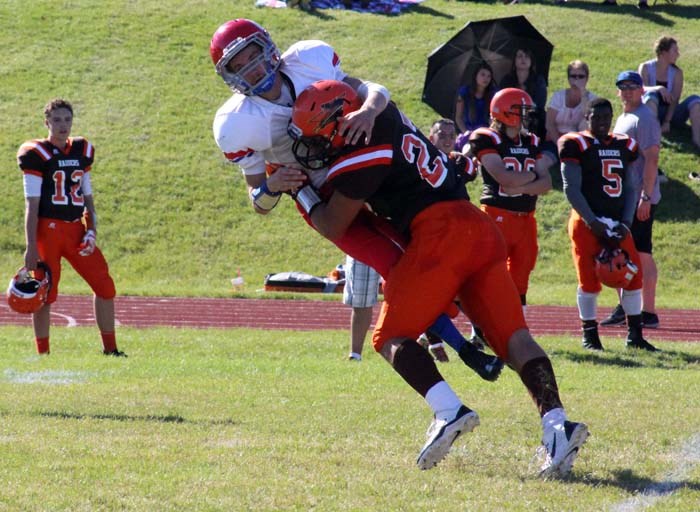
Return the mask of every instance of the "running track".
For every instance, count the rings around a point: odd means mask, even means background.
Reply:
[[[115,304],[118,325],[139,328],[161,326],[192,328],[229,328],[238,327],[268,329],[307,330],[330,329],[347,329],[349,325],[350,308],[337,301],[216,298],[128,297],[116,297]],[[575,307],[549,306],[528,306],[527,319],[533,335],[580,335],[580,325]],[[661,322],[661,328],[646,332],[651,341],[659,340],[700,342],[699,310],[675,310],[667,309],[658,311]],[[91,296],[61,295],[52,308],[52,324],[67,326],[94,326]],[[30,317],[13,313],[4,301],[0,306],[0,325],[31,325]],[[623,337],[627,330],[622,327],[601,327],[601,335]],[[460,315],[455,321],[462,332],[470,326],[464,315]],[[599,308],[599,317],[604,318],[610,312],[610,308]],[[380,308],[375,307],[375,321]]]

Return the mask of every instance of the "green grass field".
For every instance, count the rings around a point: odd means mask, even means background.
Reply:
[[[464,400],[481,415],[481,426],[457,442],[453,452],[435,469],[421,473],[414,464],[430,419],[429,409],[376,354],[368,353],[361,364],[343,361],[347,333],[324,331],[314,333],[159,329],[120,331],[122,345],[129,348],[129,359],[101,358],[94,328],[54,328],[52,355],[41,359],[31,353],[28,328],[0,328],[3,359],[0,377],[0,482],[0,510],[142,511],[345,510],[385,511],[612,510],[649,488],[665,490],[655,510],[695,511],[700,500],[700,387],[698,383],[700,345],[664,343],[665,353],[631,355],[611,340],[604,354],[589,354],[569,339],[545,338],[542,343],[552,356],[571,418],[586,420],[592,432],[569,480],[544,482],[536,478],[534,456],[540,437],[539,418],[516,374],[507,370],[497,383],[485,383],[455,359],[440,368]]]
[[[496,384],[484,383],[456,361],[440,367],[463,399],[481,414],[481,427],[455,445],[455,450],[435,471],[419,472],[414,463],[431,417],[425,404],[370,349],[359,366],[344,361],[348,332],[270,332],[250,330],[119,329],[119,343],[131,356],[123,360],[102,357],[95,328],[53,328],[51,357],[35,357],[29,328],[0,327],[0,511],[180,511],[299,510],[426,511],[697,510],[700,502],[700,345],[664,342],[662,354],[627,354],[619,339],[604,339],[605,354],[584,353],[576,339],[550,337],[539,340],[551,355],[570,416],[588,422],[592,433],[569,481],[545,483],[536,478],[533,457],[540,435],[538,416],[516,375],[508,370]],[[700,93],[700,4],[689,0],[639,13],[633,0],[621,0],[618,8],[601,8],[598,0],[573,0],[560,9],[543,0],[507,7],[495,1],[428,0],[402,16],[390,17],[344,12],[255,9],[252,0],[6,1],[0,5],[0,42],[7,50],[0,64],[0,166],[4,172],[4,203],[0,213],[0,276],[8,279],[21,263],[24,248],[22,183],[14,152],[25,139],[45,136],[41,108],[53,96],[66,96],[76,107],[74,133],[87,136],[98,148],[93,180],[101,223],[98,240],[108,259],[120,293],[134,295],[230,296],[230,280],[239,268],[247,283],[240,294],[257,297],[266,273],[293,269],[323,275],[343,259],[341,253],[308,229],[287,200],[266,218],[252,213],[239,172],[224,162],[211,136],[212,115],[229,93],[209,61],[208,44],[215,27],[231,17],[251,17],[265,25],[282,49],[298,39],[317,38],[330,42],[342,57],[345,71],[385,84],[404,111],[425,128],[438,116],[420,101],[427,55],[469,21],[524,13],[555,45],[549,91],[563,87],[566,62],[581,57],[591,66],[590,90],[614,100],[616,73],[650,57],[653,41],[665,32],[679,39],[687,93]],[[685,134],[664,141],[660,164],[670,177],[658,215],[655,248],[660,274],[657,303],[661,307],[699,307],[700,185],[685,179],[700,164]],[[528,297],[533,304],[574,304],[576,283],[565,231],[568,208],[560,190],[554,190],[539,202],[540,257]],[[88,293],[86,285],[70,270],[60,285],[63,293]],[[601,304],[613,304],[613,292],[601,295]]]
[[[662,32],[674,35],[680,43],[687,93],[700,92],[700,46],[694,43],[700,30],[700,4],[685,0],[672,7],[662,1],[649,13],[639,13],[631,0],[623,0],[618,8],[601,8],[596,0],[573,0],[564,8],[554,8],[548,0],[529,0],[520,6],[504,6],[499,2],[429,0],[400,16],[389,17],[342,11],[319,11],[313,15],[294,9],[255,9],[252,0],[91,2],[79,0],[57,2],[7,0],[0,7],[0,43],[11,49],[0,64],[0,165],[6,177],[4,206],[0,212],[0,274],[9,277],[21,263],[24,247],[22,182],[15,161],[16,150],[25,139],[45,136],[41,108],[50,97],[61,95],[73,100],[77,109],[73,133],[86,135],[97,147],[93,180],[100,222],[98,241],[108,258],[120,293],[142,295],[230,295],[230,280],[239,268],[247,283],[242,292],[254,296],[267,273],[296,270],[323,276],[343,260],[338,250],[307,228],[288,199],[266,218],[251,212],[241,174],[223,160],[210,133],[214,112],[228,97],[228,89],[214,73],[207,50],[211,35],[220,22],[236,16],[254,18],[266,26],[282,49],[299,39],[320,38],[331,43],[342,58],[345,71],[386,84],[402,109],[420,126],[427,127],[438,116],[420,101],[427,55],[469,21],[523,13],[555,46],[550,75],[550,92],[564,86],[566,62],[580,57],[591,66],[590,90],[612,99],[618,111],[613,80],[620,70],[635,67],[652,54],[652,43]],[[670,177],[658,215],[655,250],[660,268],[658,300],[659,307],[698,307],[700,253],[694,249],[700,241],[700,184],[687,180],[688,173],[699,169],[699,158],[692,153],[687,134],[665,141],[660,163]],[[573,304],[576,284],[565,228],[569,208],[559,189],[540,200],[539,215],[541,253],[529,295],[531,303]],[[61,284],[65,292],[88,293],[84,283],[69,270]],[[602,302],[613,302],[612,294],[603,294]]]

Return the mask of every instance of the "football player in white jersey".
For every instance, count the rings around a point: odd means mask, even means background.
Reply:
[[[228,101],[217,110],[213,128],[216,141],[228,160],[239,165],[245,176],[253,206],[258,213],[266,214],[276,205],[282,192],[295,191],[306,179],[306,174],[300,169],[291,150],[293,140],[286,134],[292,106],[297,94],[313,82],[323,79],[342,80],[352,86],[364,99],[362,107],[345,118],[340,126],[350,144],[369,139],[376,117],[387,105],[390,97],[387,89],[381,85],[348,76],[341,68],[339,58],[331,46],[319,40],[299,41],[281,55],[265,28],[248,19],[235,19],[222,24],[212,37],[210,53],[217,72],[234,93]],[[266,178],[265,163],[281,165],[272,176]],[[325,179],[325,173],[313,173],[320,180]]]

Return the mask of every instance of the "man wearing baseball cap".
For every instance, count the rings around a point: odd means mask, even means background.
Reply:
[[[634,71],[623,71],[617,76],[616,84],[623,108],[623,113],[619,116],[613,129],[614,133],[624,134],[635,139],[639,145],[639,158],[629,166],[629,170],[636,183],[639,197],[631,232],[641,259],[643,276],[642,303],[642,322],[645,328],[656,328],[660,323],[655,311],[655,294],[658,275],[656,264],[652,255],[652,229],[655,210],[661,198],[658,176],[658,164],[661,136],[660,126],[658,120],[651,110],[641,101],[644,93],[642,76]],[[617,325],[625,322],[624,310],[619,303],[610,317],[602,322],[601,325]]]

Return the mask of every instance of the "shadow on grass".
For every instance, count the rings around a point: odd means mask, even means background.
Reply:
[[[551,356],[561,357],[575,363],[586,363],[604,366],[616,366],[624,368],[650,368],[674,370],[687,370],[694,366],[700,368],[700,356],[677,351],[664,351],[657,353],[630,351],[624,354],[609,351],[601,352],[585,352],[557,349],[553,349],[548,351]]]
[[[615,470],[613,473],[614,477],[609,479],[591,477],[590,475],[582,475],[574,473],[567,477],[564,481],[572,483],[580,483],[596,487],[606,486],[619,488],[641,497],[662,496],[670,494],[675,491],[684,488],[695,491],[700,491],[700,482],[685,480],[681,479],[675,480],[663,480],[661,481],[637,475],[632,469]]]
[[[649,0],[650,9],[644,10],[637,9],[637,0],[618,0],[618,6],[610,6],[602,5],[602,0],[569,0],[566,4],[557,8],[568,9],[577,9],[596,12],[615,14],[622,16],[632,16],[650,21],[663,26],[675,26],[675,21],[664,16],[665,15],[687,19],[700,19],[700,7],[692,0],[680,0],[674,4],[660,0],[653,6],[654,0]],[[553,6],[553,0],[527,0],[527,4],[539,4]]]
[[[53,418],[77,420],[89,419],[100,420],[130,422],[145,422],[168,423],[184,423],[197,424],[220,425],[233,425],[237,423],[232,419],[212,420],[190,420],[178,415],[147,415],[143,416],[112,414],[82,414],[66,412],[52,411],[41,411],[34,414],[39,416]]]

